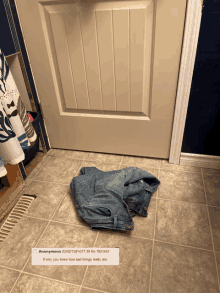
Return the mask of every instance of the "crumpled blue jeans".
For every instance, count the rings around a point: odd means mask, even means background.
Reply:
[[[93,228],[104,228],[120,230],[133,230],[134,227],[132,217],[138,213],[147,218],[147,211],[151,197],[157,189],[161,182],[153,175],[144,170],[134,167],[130,167],[119,170],[104,172],[94,167],[83,167],[80,171],[81,176],[74,177],[70,185],[74,202],[80,216]]]

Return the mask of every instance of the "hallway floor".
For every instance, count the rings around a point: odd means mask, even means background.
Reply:
[[[27,187],[22,192],[28,194],[35,194],[37,197],[32,203],[25,214],[0,246],[0,293],[97,293],[219,293],[220,255],[220,170],[168,164],[168,160],[144,158],[96,153],[52,149],[44,156],[28,176],[26,180]],[[135,166],[147,171],[157,177],[161,183],[158,189],[151,199],[147,218],[138,215],[133,218],[134,224],[134,230],[130,232],[105,230],[93,230],[84,222],[80,219],[74,206],[70,189],[70,182],[74,176],[78,176],[81,167],[94,166],[104,171],[120,169],[131,166]],[[32,247],[51,248],[75,248],[98,247],[104,248],[119,247],[119,266],[35,266],[31,264],[31,251]]]

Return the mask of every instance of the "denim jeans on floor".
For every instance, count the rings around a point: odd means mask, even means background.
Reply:
[[[134,230],[132,217],[138,213],[147,218],[147,211],[151,197],[157,189],[161,182],[153,175],[144,170],[134,167],[130,167],[119,170],[104,172],[94,167],[83,167],[80,171],[81,176],[78,176],[73,179],[70,185],[75,205],[81,217],[93,228],[104,228],[120,230]]]

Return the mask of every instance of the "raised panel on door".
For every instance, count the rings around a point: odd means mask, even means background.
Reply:
[[[96,3],[87,2],[69,3],[56,5],[48,4],[43,6],[43,11],[45,19],[45,34],[47,34],[50,40],[50,53],[54,56],[53,63],[56,68],[57,74],[59,78],[56,81],[62,89],[62,95],[60,95],[60,101],[63,111],[69,110],[73,113],[77,112],[73,110],[85,110],[89,113],[100,110],[109,115],[108,111],[114,112],[115,115],[140,115],[143,117],[148,117],[148,108],[150,96],[150,72],[152,65],[151,55],[152,47],[153,13],[153,1],[140,1],[94,2]]]
[[[33,0],[31,3],[25,0],[26,10],[20,0],[16,0],[19,15],[27,48],[32,66],[40,101],[42,105],[51,146],[57,148],[97,151],[154,157],[168,158],[170,145],[174,110],[183,34],[186,0],[178,1],[171,0],[117,1],[45,1]],[[42,51],[37,50],[35,43],[41,46]],[[40,63],[36,61],[37,52],[40,57]],[[39,64],[43,64],[43,74],[39,72],[42,68]],[[28,26],[28,21],[32,18],[32,23]],[[30,37],[35,31],[35,39]]]

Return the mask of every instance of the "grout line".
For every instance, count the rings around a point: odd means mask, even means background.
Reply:
[[[88,269],[88,265],[87,265],[83,279],[79,289],[79,292],[77,293],[80,293],[82,286],[83,283]],[[89,155],[89,154],[88,152],[82,163],[80,167],[82,166],[86,159]],[[95,240],[95,244],[99,233],[99,230],[98,232]],[[78,174],[80,169],[79,169],[77,173]]]
[[[38,247],[37,246],[44,234],[44,233],[50,224],[52,222],[56,222],[52,220],[53,217],[59,208],[67,194],[69,190],[67,188],[67,190],[64,194],[64,195],[59,204],[55,210],[52,216],[41,235],[36,244],[34,247]],[[24,269],[30,258],[32,254],[31,252],[30,255],[27,260],[22,269],[20,272],[20,273],[13,286],[10,291],[10,293],[11,293],[13,289],[18,281],[19,278],[23,272]],[[77,175],[80,168],[85,160],[86,159],[84,159],[81,164],[78,170],[75,174],[76,175]],[[36,176],[36,175],[40,170],[46,162],[48,158],[47,158],[44,163],[40,168],[38,172],[36,173],[34,177]],[[58,281],[56,279],[52,279],[50,280],[54,280]],[[64,282],[60,281],[63,283],[66,283]],[[65,282],[68,284],[70,283]],[[34,217],[29,217],[32,218]],[[32,178],[31,180],[33,180]],[[37,274],[36,276],[38,276]],[[74,285],[73,283],[72,285]]]
[[[147,240],[153,241],[153,240],[157,242],[169,244],[187,248],[201,250],[203,251],[214,252],[213,250],[206,249],[198,247],[191,246],[183,244],[171,242],[166,241],[162,240],[155,239],[138,236],[130,235],[129,236],[125,234],[121,236],[128,237],[129,237]],[[20,272],[21,271],[10,267],[5,266],[1,264],[0,263],[0,267],[2,267],[13,270]],[[70,224],[70,225],[83,227],[85,228],[87,228],[81,225],[74,224]],[[50,221],[53,222],[57,222],[62,224],[66,224],[66,223],[55,221]],[[36,274],[30,273],[30,274],[38,276],[41,276]],[[44,220],[46,221],[47,220],[43,219]],[[60,282],[65,282],[63,281],[62,281]],[[100,232],[99,230],[98,233]]]
[[[211,236],[211,238],[213,249],[215,262],[217,275],[217,278],[219,290],[220,292],[220,282],[219,278],[218,269],[216,255],[214,244],[214,242],[212,230],[210,217],[209,213],[207,197],[205,185],[203,175],[203,171],[201,171],[202,175],[203,185],[205,194],[206,202],[207,205],[206,205],[208,217],[209,224]]]
[[[119,170],[120,170],[124,156],[122,156],[121,162],[119,164]]]
[[[198,205],[199,206],[205,207],[208,205],[204,204],[198,203],[186,201],[176,200],[171,198],[167,198],[157,197],[158,199],[163,200],[171,201],[180,203],[185,205],[188,204]],[[211,207],[215,207],[215,208],[218,206],[209,206]]]
[[[169,242],[162,240],[154,239],[154,241],[164,243],[178,246],[183,247],[184,247],[188,248],[193,249],[191,248],[200,250],[204,251],[213,252],[213,250],[211,250],[203,248],[192,246],[187,245],[178,243],[170,242]]]
[[[45,182],[49,183],[53,183],[54,184],[67,186],[68,185],[69,186],[71,184],[67,184],[57,183],[57,180],[56,182],[52,181],[40,180],[35,179],[31,179],[31,181]],[[81,165],[80,164],[80,166],[81,166]],[[29,180],[30,180],[30,179],[29,178]]]
[[[163,200],[176,202],[181,203],[185,205],[186,204],[193,204],[198,205],[204,207],[209,206],[207,207],[215,208],[219,208],[220,210],[220,206],[212,206],[204,204],[192,202],[186,201],[176,200],[169,198],[163,198],[156,196],[153,198]],[[35,181],[42,182],[52,183],[60,185],[68,186],[71,184],[64,184],[58,183],[51,181],[47,181],[39,180],[31,179],[31,181]],[[29,186],[29,185],[25,187],[25,188]],[[159,190],[155,191],[158,192],[158,191]],[[26,216],[28,215],[23,215]]]
[[[33,180],[42,168],[48,160],[50,156],[46,156],[46,158],[44,155],[43,158],[45,157],[45,162],[43,163],[42,164],[39,168],[39,169],[33,177],[29,179],[28,176],[27,175],[27,180],[28,178],[30,181],[30,179]],[[40,164],[42,161],[42,160],[38,163]],[[37,168],[37,165],[36,166]]]
[[[201,170],[202,173],[202,169],[213,170],[218,170],[220,169],[211,168],[207,168],[196,166],[189,166],[190,167],[194,167],[200,169],[200,171],[186,170],[177,170],[172,168],[168,165],[169,166],[162,166],[162,160],[167,160],[165,159],[158,159],[160,160],[160,169],[170,171],[180,172],[189,173],[195,173],[199,174]],[[87,155],[84,159],[76,158],[72,158],[75,160],[85,160],[88,155],[91,152],[87,151],[81,151],[88,154]],[[53,155],[55,149],[50,149],[54,151],[53,152],[49,154],[46,155],[49,156],[53,156],[57,157],[57,155]],[[147,166],[142,166],[138,164],[139,165],[131,165],[131,167],[137,167],[142,168],[140,167],[145,167]],[[149,168],[158,169],[159,169],[159,167],[153,167],[149,166]],[[93,160],[91,159],[87,161],[97,162],[96,161],[98,160]],[[210,173],[205,173],[205,175],[213,175]],[[112,162],[102,162],[105,163],[109,164]],[[181,166],[187,166],[189,165],[178,165]],[[148,157],[150,158],[148,159],[156,159],[154,158]],[[138,156],[133,156],[136,157],[140,157]],[[108,153],[104,153],[102,154],[106,154]],[[123,154],[122,157],[124,156]],[[127,165],[129,164],[124,164]],[[171,163],[170,165],[172,165]]]
[[[28,179],[27,177],[24,181],[25,183],[25,187],[29,186],[31,182],[33,179]],[[27,184],[28,182],[29,181],[30,181],[29,184]],[[27,179],[28,181],[26,181]]]
[[[88,289],[94,291],[94,293],[100,292],[101,293],[111,293],[106,291],[101,291],[101,290],[87,287],[82,286],[84,287],[82,288]],[[77,292],[80,293],[80,292],[81,291]]]
[[[27,179],[36,181],[44,182],[55,183],[53,184],[67,185],[71,185],[69,184],[64,184],[51,181],[44,180],[40,180],[34,179],[39,172],[42,167],[44,166],[47,161],[49,157],[53,157],[53,155],[51,154],[49,155],[47,155],[47,159],[45,159],[45,161],[42,166],[41,166],[37,172],[34,176],[32,176],[34,177],[29,179],[27,176]],[[81,159],[75,158],[72,159],[76,160],[81,161],[81,163],[78,170],[77,168],[77,172],[74,174],[77,175],[82,165],[88,156],[89,155],[89,151],[88,154],[87,152],[85,158]],[[56,155],[55,155],[54,157],[60,157]]]
[[[153,169],[158,170],[170,171],[182,173],[183,171],[183,173],[187,173],[200,174],[200,171],[184,170],[186,171],[182,170],[178,170],[163,166],[159,167],[161,168],[154,166],[142,166],[138,164],[137,165],[133,165],[125,163],[125,164],[122,165],[129,165],[131,167],[137,167],[141,169],[142,167],[145,168]],[[209,175],[211,175],[210,173]],[[161,163],[160,164],[161,166]]]
[[[50,156],[51,155],[53,155],[55,149],[53,149],[51,148],[46,154]],[[50,152],[50,154],[47,153]]]
[[[84,280],[88,269],[88,265],[87,265],[84,276],[82,282],[80,286],[79,292],[77,293],[80,293]],[[93,247],[95,247],[99,233],[99,231],[98,231],[95,241],[93,245]]]
[[[73,283],[71,283],[52,278],[43,276],[44,275],[38,275],[33,273],[27,272],[23,272],[28,275],[33,276],[40,278],[42,278],[48,280],[54,281],[59,283],[64,284],[70,285],[74,287],[75,285],[75,287],[79,287],[81,286]],[[82,287],[90,290],[92,290],[102,293],[108,293],[110,292],[104,291],[102,291],[97,289],[86,287]],[[22,272],[13,268],[8,267],[1,265],[0,266],[0,267],[14,271],[18,272]]]
[[[11,270],[18,272],[20,272],[20,270],[13,268],[5,266],[0,264],[0,267]]]
[[[40,237],[35,247],[37,246],[41,238],[42,238],[45,231],[51,222],[59,222],[57,221],[51,220],[62,203],[68,192],[68,189],[65,193],[65,194],[57,208],[51,218],[48,222],[48,223]],[[30,255],[22,270],[21,270],[19,275],[11,290],[12,291],[18,280],[23,271],[24,268],[29,260],[31,256],[32,255]],[[78,173],[87,157],[88,157],[89,154],[89,152],[83,160],[79,167],[79,168],[75,174],[79,174]],[[85,278],[87,270],[88,270],[88,266],[87,266],[82,283],[79,290],[80,293],[81,288]],[[99,234],[99,230],[94,244],[94,246],[96,242]],[[119,168],[123,159],[123,155],[120,163],[119,166]],[[34,218],[36,217],[32,217],[25,215],[25,216],[30,218]],[[35,181],[39,181],[41,180],[37,180],[31,179]],[[34,175],[36,176],[37,174],[40,170]],[[40,167],[41,170],[41,168],[44,164]],[[80,225],[75,225],[78,226],[82,226]],[[99,292],[103,292],[105,291],[101,291]],[[39,217],[38,219],[40,219]],[[61,221],[60,223],[62,223]]]
[[[79,168],[76,173],[76,175],[78,174],[87,158],[89,156],[89,152],[88,152],[85,157],[82,161],[82,162],[79,167]],[[85,271],[85,272],[81,285],[79,289],[79,293],[81,291],[82,285],[84,281],[88,268],[88,265]],[[99,230],[98,232],[95,240],[94,246],[96,242],[99,234]],[[53,215],[50,221],[51,222],[59,222],[57,221],[52,220],[52,219],[54,215]],[[83,226],[81,225],[76,225],[79,226]],[[104,293],[104,291],[99,291],[102,292]],[[65,197],[67,194],[63,197],[65,198]],[[62,223],[61,221],[60,223]]]
[[[164,198],[157,196],[158,197],[154,197],[162,200],[164,200],[178,202],[184,204],[193,204],[198,205],[204,207],[209,206],[207,207],[220,208],[220,206],[213,206],[203,203],[205,204],[199,203],[186,201],[171,199],[173,198]],[[32,181],[45,182],[61,185],[68,186],[71,184],[64,184],[51,181],[47,181],[34,179],[29,179],[27,180]],[[119,162],[119,170],[120,168],[121,162],[120,164]],[[81,164],[78,170],[79,172],[79,170],[81,166]],[[27,187],[30,185],[26,186]],[[157,191],[158,193],[158,190]]]
[[[32,252],[31,252],[29,257],[28,258],[21,271],[20,272],[20,273],[18,277],[10,291],[10,293],[11,293],[16,284],[17,283],[20,276],[22,274],[24,269],[30,258],[32,254]],[[38,247],[37,246],[44,234],[44,233],[49,225],[50,225],[51,221],[51,220],[49,220],[47,225],[46,226],[39,239],[34,247]],[[68,191],[68,189],[64,194],[64,195],[59,204],[55,210],[51,218],[52,219],[55,214],[59,208],[66,195]]]
[[[149,169],[154,169],[158,170],[161,169],[167,171],[181,172],[188,173],[194,173],[198,174],[200,173],[199,171],[187,170],[176,170],[171,168],[171,166],[169,169],[169,166],[162,166],[162,159],[160,159],[160,168],[158,167],[152,166],[154,167],[150,166],[149,167]],[[89,162],[94,162],[110,164],[116,164],[118,163],[106,162],[100,162],[94,159],[88,159]],[[86,157],[84,159],[78,158],[71,158],[74,160],[80,160],[85,161],[88,156],[90,152],[86,151],[84,152],[87,153]],[[139,168],[144,167],[144,168],[148,167],[148,166],[135,165],[135,164],[133,165],[129,164],[131,168],[132,167],[137,167]],[[49,156],[53,156],[58,157],[60,156],[55,155],[51,154],[46,155]],[[34,175],[33,179],[36,176],[39,171]],[[197,167],[201,169],[202,171],[202,167]],[[122,155],[122,158],[123,160],[124,155]],[[122,165],[128,165],[126,163]],[[120,165],[122,164],[122,160],[121,161]],[[45,163],[40,167],[41,168]],[[105,152],[104,154],[106,154]]]
[[[63,284],[71,285],[77,287],[79,287],[79,285],[71,283],[64,281],[63,281],[49,277],[43,276],[44,275],[39,275],[32,273],[28,272],[24,272],[24,273],[28,275],[33,276],[40,278],[42,278],[48,280],[54,281],[62,284],[65,283]],[[13,289],[12,287],[11,291]],[[20,271],[21,272],[22,274],[22,271]],[[30,292],[29,290],[28,292]]]
[[[87,226],[82,225],[78,224],[74,224],[66,222],[63,222],[55,220],[49,220],[44,218],[36,217],[25,215],[21,216],[35,219],[38,219],[46,221],[50,221],[56,223],[64,224],[73,226],[77,226],[85,228],[87,228]],[[169,242],[162,240],[154,239],[154,241],[157,241],[166,243],[170,244],[177,245],[185,247],[198,249],[201,250],[209,251],[213,252],[213,250],[206,249],[198,247],[182,244],[181,243]],[[144,239],[149,240],[153,240],[153,238],[141,237],[142,236],[129,235],[129,237],[136,238]],[[128,236],[126,234],[122,236]],[[155,211],[155,215],[156,217],[156,213]],[[152,212],[151,214],[153,214]]]
[[[149,293],[151,292],[152,277],[153,267],[153,258],[154,248],[154,244],[156,231],[156,227],[157,211],[157,206],[158,200],[156,199],[155,217],[155,220],[154,225],[155,223],[154,229],[153,240],[152,249],[151,264],[150,270],[149,285]],[[162,160],[160,160],[159,166],[158,177],[157,175],[159,181],[160,170],[161,164],[162,164]],[[157,190],[157,196],[159,195],[158,191],[159,187]]]
[[[83,279],[78,293],[82,292],[81,291],[81,290],[84,280],[85,279],[88,268],[88,266],[87,266]],[[95,246],[97,241],[100,231],[98,231],[94,244],[94,248]],[[118,170],[119,170],[124,156],[123,155],[120,164],[119,162],[119,166]],[[106,293],[103,291],[98,291],[101,292]]]

